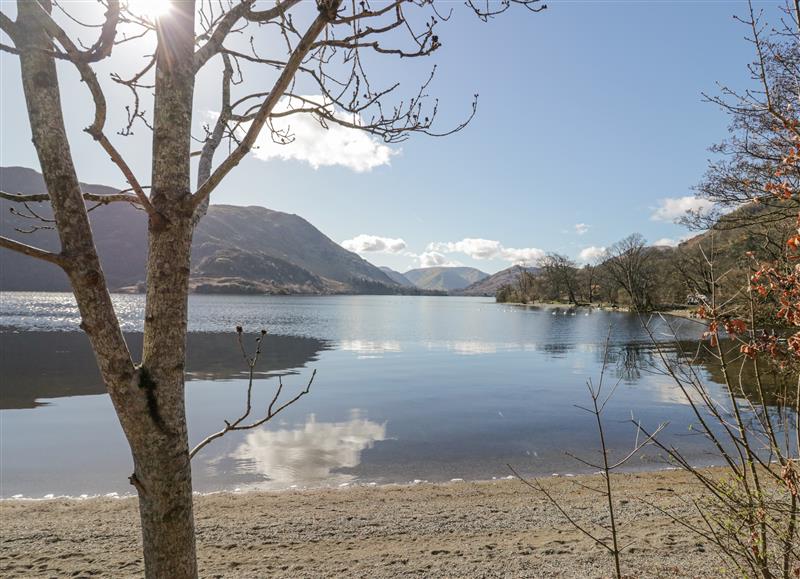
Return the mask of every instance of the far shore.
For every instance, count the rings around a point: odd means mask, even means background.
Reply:
[[[199,561],[202,577],[248,578],[263,577],[319,578],[340,577],[611,577],[612,569],[609,555],[569,525],[562,515],[539,493],[514,480],[482,482],[460,482],[278,492],[220,493],[195,498]],[[140,577],[143,573],[136,498],[82,500],[0,501],[0,574],[4,577],[63,577],[67,576]],[[622,557],[624,572],[630,577],[720,577],[720,563],[710,544],[691,534],[646,502],[679,516],[695,517],[691,500],[702,492],[691,476],[681,471],[660,471],[616,475],[616,501],[622,544],[632,543]],[[543,479],[549,490],[583,526],[604,521],[605,510],[600,496],[577,484],[598,485],[599,475]]]
[[[615,311],[632,313],[631,309],[625,306],[615,306],[610,304],[600,303],[584,303],[574,304],[570,303],[545,301],[546,302],[497,302],[495,303],[506,305],[538,307],[581,308],[586,308],[599,309],[605,311]],[[698,319],[696,313],[696,307],[688,306],[684,308],[675,308],[655,310],[645,314],[647,315],[666,315],[691,319]]]

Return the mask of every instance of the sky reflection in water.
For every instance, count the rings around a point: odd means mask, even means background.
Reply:
[[[260,430],[229,435],[205,448],[193,461],[195,488],[200,491],[422,480],[479,479],[506,476],[509,461],[525,473],[580,472],[579,466],[564,451],[592,455],[596,442],[591,418],[573,405],[587,402],[585,380],[599,375],[605,338],[611,326],[612,375],[623,382],[607,414],[608,438],[616,453],[627,453],[635,438],[630,412],[650,427],[669,419],[669,436],[699,462],[713,462],[698,436],[687,436],[690,412],[667,379],[651,371],[652,354],[638,318],[627,314],[595,311],[576,313],[499,305],[488,298],[459,298],[368,296],[317,297],[191,296],[187,404],[191,442],[196,442],[242,412],[246,383],[232,328],[239,323],[256,333],[263,326],[270,331],[267,353],[254,386],[254,416],[266,407],[274,390],[277,373],[285,374],[286,396],[305,385],[312,367],[319,371],[311,394]],[[75,331],[78,320],[70,296],[55,294],[5,294],[0,312],[0,324],[10,329],[0,335],[3,373],[0,394],[3,463],[1,496],[129,492],[130,455],[83,335]],[[134,351],[140,347],[141,296],[114,296]],[[677,321],[685,338],[698,333],[696,323]],[[636,460],[635,467],[659,467],[652,457]]]

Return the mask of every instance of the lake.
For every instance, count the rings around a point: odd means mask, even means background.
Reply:
[[[653,369],[653,349],[638,317],[628,313],[581,309],[519,307],[495,303],[492,298],[381,296],[282,297],[277,296],[190,296],[187,408],[191,443],[197,442],[243,411],[247,369],[236,346],[235,325],[243,325],[250,344],[262,327],[269,331],[254,390],[255,409],[266,407],[281,374],[287,396],[303,387],[314,368],[318,373],[310,394],[259,430],[229,434],[205,448],[192,462],[196,491],[264,489],[507,477],[509,462],[526,474],[547,475],[586,472],[566,451],[597,459],[594,418],[575,406],[589,403],[585,381],[598,379],[610,330],[609,386],[621,382],[605,416],[609,444],[615,453],[627,453],[636,441],[631,415],[651,429],[664,420],[670,423],[664,435],[700,465],[716,461],[700,437],[687,435],[691,411],[669,379]],[[6,292],[0,308],[2,378],[0,388],[1,497],[132,493],[126,478],[132,471],[130,454],[97,371],[70,294]],[[141,350],[143,296],[115,295],[114,302],[133,351]],[[665,463],[652,448],[632,460],[630,468],[663,468]],[[697,338],[702,328],[695,321],[672,318],[683,339]],[[665,325],[654,321],[653,330],[663,336]]]

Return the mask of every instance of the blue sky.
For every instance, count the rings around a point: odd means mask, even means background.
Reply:
[[[386,57],[374,62],[376,80],[398,79],[411,92],[431,64],[438,64],[438,76],[430,92],[440,98],[442,129],[466,116],[473,93],[480,93],[477,117],[464,131],[444,139],[416,136],[389,151],[377,143],[361,139],[359,148],[336,149],[345,135],[322,137],[310,127],[308,137],[316,150],[301,145],[285,161],[266,149],[243,162],[215,193],[211,202],[263,206],[303,216],[337,242],[345,242],[374,263],[404,270],[422,263],[459,263],[494,272],[523,257],[534,258],[537,250],[562,252],[578,259],[585,248],[606,246],[636,230],[651,241],[680,238],[688,233],[669,219],[690,202],[679,202],[702,177],[709,155],[706,148],[726,135],[727,117],[713,105],[703,102],[701,92],[716,92],[718,81],[740,87],[748,83],[746,65],[752,58],[744,27],[731,17],[748,9],[744,2],[551,2],[543,14],[516,9],[488,23],[481,23],[456,1],[454,17],[439,29],[443,47],[425,62],[408,62]],[[84,90],[71,71],[63,70],[63,96],[73,139],[73,151],[82,181],[124,186],[118,172],[81,129],[91,121]],[[4,54],[0,74],[2,80],[0,150],[2,164],[38,167],[30,141],[15,58]],[[149,137],[143,129],[133,139],[116,138],[143,182],[149,181]],[[196,102],[198,119],[215,110],[216,87],[208,73],[198,83]],[[110,86],[109,101],[125,94]],[[13,6],[2,0],[2,10],[13,14]],[[119,109],[110,126],[121,125]]]

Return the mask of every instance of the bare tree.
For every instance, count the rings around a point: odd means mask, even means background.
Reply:
[[[524,267],[520,267],[513,283],[500,286],[496,292],[495,296],[497,302],[503,302],[520,303],[525,304],[536,301],[537,297],[536,292],[537,279],[533,273]]]
[[[649,334],[658,363],[652,370],[660,371],[672,381],[690,409],[695,420],[692,430],[706,439],[723,463],[718,471],[697,468],[678,447],[665,443],[654,432],[652,439],[670,461],[693,476],[705,494],[694,502],[699,518],[689,518],[661,510],[686,529],[711,542],[727,565],[743,576],[790,578],[800,573],[800,553],[798,549],[798,458],[797,417],[800,410],[800,376],[797,364],[798,356],[770,331],[757,323],[754,310],[759,297],[758,284],[747,283],[748,312],[729,300],[717,300],[716,289],[719,285],[712,268],[714,279],[708,305],[702,306],[703,316],[709,323],[703,338],[694,349],[679,341],[673,320],[661,318],[673,338],[671,343],[653,334],[648,319],[642,325]],[[705,376],[697,370],[701,359],[723,385],[724,397],[718,398]],[[643,436],[652,434],[638,424]]]
[[[523,269],[517,276],[516,285],[516,289],[520,297],[519,301],[526,303],[535,300],[535,277],[533,273],[527,269]]]
[[[796,106],[798,83],[800,75],[800,24],[796,2],[790,0],[783,8],[784,15],[772,25],[765,20],[763,11],[756,11],[751,4],[745,17],[735,17],[745,28],[748,42],[753,46],[755,58],[747,67],[752,83],[745,91],[721,84],[717,94],[704,95],[708,101],[720,107],[730,118],[729,137],[711,148],[715,156],[701,182],[696,188],[697,193],[716,204],[711,212],[690,215],[686,221],[690,224],[702,228],[715,227],[719,229],[748,226],[758,222],[768,226],[794,216],[800,206],[800,198],[796,192],[800,183],[800,173],[796,168],[781,166],[787,150],[795,146],[791,131],[785,131],[795,120],[792,112]],[[785,188],[778,196],[769,188],[774,182],[775,170],[783,170]]]
[[[732,142],[741,148],[734,159],[751,168],[752,182],[744,182],[745,172],[734,166],[724,187],[713,191],[722,202],[726,195],[768,207],[761,213],[751,205],[749,215],[762,225],[794,218],[792,235],[760,257],[749,251],[750,267],[740,272],[739,293],[720,295],[721,279],[731,271],[716,266],[713,253],[704,255],[709,300],[697,313],[708,322],[707,329],[694,354],[684,351],[676,338],[677,360],[671,359],[657,338],[650,334],[663,369],[683,395],[697,422],[695,428],[712,444],[724,465],[719,474],[696,469],[678,449],[654,439],[657,445],[679,466],[692,474],[707,493],[696,505],[701,522],[674,517],[686,528],[711,541],[738,575],[768,578],[800,576],[798,524],[800,517],[800,420],[800,233],[800,213],[796,202],[800,199],[800,119],[797,111],[800,74],[800,1],[787,5],[781,24],[768,34],[751,4],[748,17],[741,20],[749,26],[757,60],[750,68],[758,88],[741,93],[725,90],[737,103],[727,105],[743,131]],[[702,356],[710,359],[727,396],[717,398],[693,363]],[[758,309],[767,309],[769,316],[759,316]]]
[[[576,294],[578,286],[577,269],[576,265],[572,260],[565,256],[557,253],[549,253],[540,260],[538,264],[542,271],[542,276],[543,280],[549,289],[552,297],[558,299],[565,293],[570,303],[577,303]]]
[[[652,290],[654,278],[651,266],[652,250],[647,245],[643,237],[639,234],[633,234],[611,246],[608,250],[604,267],[610,277],[629,295],[632,306],[636,311],[646,311],[653,308]]]
[[[696,248],[676,248],[676,257],[672,264],[676,274],[686,286],[687,292],[706,296],[710,296],[715,290],[714,284],[715,282],[708,267],[708,261],[714,262],[716,254],[713,235],[706,250],[700,242]]]
[[[581,292],[585,296],[587,303],[592,304],[596,295],[598,288],[598,266],[592,262],[583,266],[578,272],[578,282],[582,289]]]
[[[365,71],[382,57],[406,59],[431,55],[443,45],[438,27],[449,18],[430,0],[390,0],[373,6],[368,0],[347,3],[340,0],[285,0],[264,6],[254,1],[175,0],[166,15],[155,20],[136,13],[136,2],[98,1],[105,14],[98,22],[85,22],[67,12],[67,6],[51,0],[18,0],[16,18],[0,12],[1,51],[18,58],[29,123],[61,244],[61,252],[49,252],[14,239],[0,238],[0,246],[58,265],[67,273],[99,367],[133,455],[134,471],[130,479],[138,492],[146,577],[192,578],[197,576],[190,461],[184,399],[184,377],[192,232],[220,181],[252,150],[261,131],[267,130],[278,144],[292,141],[292,132],[276,127],[274,120],[298,114],[312,115],[324,128],[334,124],[371,133],[392,144],[413,134],[444,135],[464,127],[464,123],[437,133],[434,126],[438,105],[429,95],[433,72],[414,91],[401,98],[399,82],[377,87]],[[149,221],[143,356],[138,365],[132,358],[115,314],[87,216],[87,197],[81,190],[65,126],[57,62],[75,67],[90,95],[82,105],[93,107],[94,119],[85,130],[120,171],[131,188],[120,197],[102,202],[129,202],[146,211]],[[152,131],[152,169],[149,186],[139,180],[113,140],[118,140],[107,129],[108,103],[96,66],[102,60],[124,65],[112,56],[121,44],[137,46],[142,41],[144,64],[131,75],[115,72],[110,79],[130,91],[126,125],[118,133],[127,136],[143,126]],[[198,137],[192,134],[196,76],[214,61],[221,64],[220,110],[214,124]],[[536,0],[467,1],[468,8],[485,21],[516,5],[539,12],[545,7]],[[217,164],[213,159],[223,141],[230,145],[226,157]],[[76,28],[96,38],[84,44],[74,34]],[[193,156],[198,158],[196,188],[191,178]],[[11,193],[2,196],[25,203],[32,200]]]

